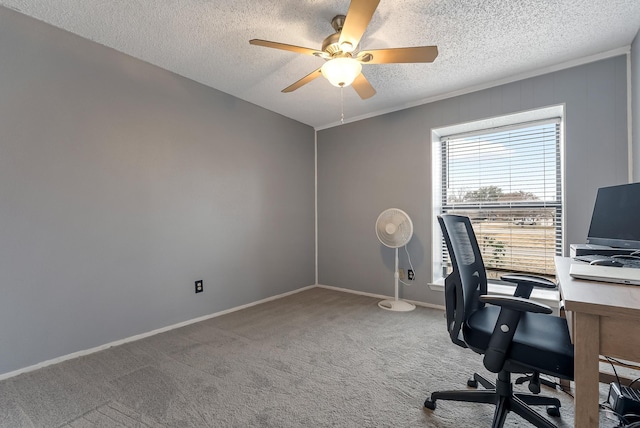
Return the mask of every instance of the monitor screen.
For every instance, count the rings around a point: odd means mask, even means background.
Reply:
[[[598,189],[587,240],[588,244],[602,245],[614,247],[640,249],[640,183],[628,184],[602,188]]]

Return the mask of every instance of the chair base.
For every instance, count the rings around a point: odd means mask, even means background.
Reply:
[[[543,405],[548,406],[547,413],[553,416],[559,416],[559,408],[561,404],[557,398],[518,393],[514,395],[509,372],[503,371],[498,374],[496,385],[476,373],[469,381],[469,385],[480,383],[487,390],[471,390],[443,391],[433,392],[430,397],[425,401],[424,406],[435,411],[437,400],[444,400],[492,404],[496,405],[492,428],[499,428],[503,427],[508,412],[512,411],[538,428],[558,428],[532,409],[531,405]]]
[[[528,388],[532,393],[537,394],[540,392],[540,386],[541,384],[550,388],[556,389],[557,384],[555,383],[539,377],[539,373],[535,373],[531,375],[526,375],[516,379],[515,384],[520,385],[529,382]]]

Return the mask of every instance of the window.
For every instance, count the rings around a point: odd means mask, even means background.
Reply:
[[[453,134],[440,134],[434,141],[434,187],[434,204],[437,213],[452,213],[470,217],[479,243],[489,278],[495,280],[507,272],[529,273],[551,277],[555,276],[554,256],[562,254],[562,206],[561,141],[561,120],[557,118],[482,129]],[[445,276],[450,270],[447,250],[438,227],[434,234],[436,259],[434,277]]]

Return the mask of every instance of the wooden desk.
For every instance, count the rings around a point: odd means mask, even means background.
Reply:
[[[568,273],[573,259],[556,256],[555,263],[561,297],[564,301],[565,308],[574,346],[575,357],[574,366],[575,390],[575,427],[598,427],[599,421],[599,354],[634,361],[640,361],[640,337],[637,333],[640,326],[640,286],[622,285],[573,279]]]

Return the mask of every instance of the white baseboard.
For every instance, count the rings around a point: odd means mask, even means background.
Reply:
[[[307,290],[317,287],[315,285],[311,285],[302,288],[270,297],[247,304],[189,320],[144,333],[143,333],[95,347],[65,355],[10,372],[0,374],[0,380],[4,380],[25,373],[29,372],[55,364],[97,352],[116,346],[135,341],[175,329],[244,309],[260,304],[275,300]]]
[[[394,296],[388,296],[359,291],[348,289],[325,285],[318,284],[317,287],[322,288],[343,292],[354,294],[362,295],[377,298],[383,300],[394,299]],[[405,299],[401,299],[414,304],[418,306],[436,309],[445,310],[445,306],[441,305],[437,305],[419,301]]]

